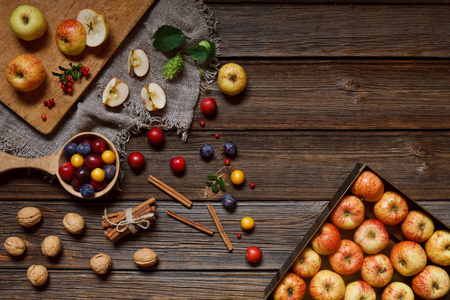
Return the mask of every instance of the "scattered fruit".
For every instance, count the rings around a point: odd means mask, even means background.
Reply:
[[[171,159],[170,164],[171,169],[176,173],[182,173],[185,169],[185,161],[183,157],[179,156]]]
[[[109,27],[105,19],[104,15],[97,11],[92,9],[82,9],[78,14],[77,19],[84,27],[86,34],[86,45],[90,47],[96,47],[102,44],[107,38],[109,34]]]
[[[233,210],[236,208],[237,202],[234,196],[227,194],[222,197],[222,205],[228,210]]]
[[[241,219],[241,227],[245,230],[250,230],[254,228],[255,224],[254,220],[250,217],[245,217]]]
[[[151,145],[158,146],[164,144],[165,140],[165,136],[163,131],[158,127],[152,127],[147,133],[147,138]]]
[[[142,88],[141,91],[141,99],[145,107],[148,111],[154,111],[159,110],[165,107],[166,103],[166,96],[163,89],[158,84],[154,83],[151,83],[147,86]]]
[[[212,146],[208,144],[204,144],[200,149],[200,155],[203,159],[207,160],[211,160],[214,154],[214,151]]]
[[[247,82],[247,77],[246,73],[243,68],[239,65],[234,63],[228,63],[221,67],[219,71],[218,78],[218,85],[220,90],[225,94],[230,96],[234,96],[239,94],[245,89]]]
[[[255,183],[251,182],[249,186],[250,186],[251,189],[254,189],[255,187]]]
[[[81,53],[85,49],[87,40],[86,31],[82,23],[78,21],[73,19],[69,19],[64,21],[57,26],[55,37],[56,43],[60,51],[65,54],[70,55],[77,55]]]
[[[230,163],[231,163],[229,159],[225,159],[224,163],[226,164],[224,165],[230,165]]]
[[[216,139],[219,139],[220,138],[220,134],[218,133],[216,133],[215,136]]]
[[[106,105],[111,107],[115,107],[123,103],[127,98],[129,93],[129,89],[127,84],[120,80],[116,78],[114,78],[109,81],[104,90],[102,96],[102,103]]]
[[[217,106],[216,102],[214,98],[205,98],[205,99],[201,101],[200,106],[201,111],[206,115],[214,115],[216,112]]]
[[[16,8],[12,13],[9,20],[9,24],[11,29],[16,36],[26,41],[31,41],[40,38],[45,32],[47,28],[47,24],[44,16],[41,11],[37,8],[32,6],[26,5],[21,5]]]
[[[6,79],[13,88],[18,91],[25,92],[29,92],[34,90],[38,88],[43,82],[45,78],[45,69],[43,64],[34,55],[28,54],[23,54],[15,57],[10,61],[6,69],[5,74]]]
[[[231,158],[236,156],[237,152],[237,147],[235,143],[230,141],[229,141],[225,143],[224,144],[223,151],[226,156],[231,157]]]
[[[200,126],[203,127],[205,126],[205,122],[204,121],[200,121]]]
[[[138,152],[133,152],[128,155],[127,161],[129,165],[133,170],[137,170],[142,168],[145,164],[145,158],[142,153]]]
[[[42,115],[41,118],[43,121],[46,121],[47,119],[46,115]]]
[[[230,178],[233,184],[238,185],[242,184],[244,181],[245,180],[245,176],[243,172],[239,170],[235,170],[231,173]]]
[[[148,58],[146,54],[143,50],[139,49],[135,50],[130,50],[128,58],[127,67],[128,73],[131,75],[135,74],[136,76],[141,77],[145,75],[148,71],[149,67],[149,63]]]
[[[237,233],[237,238],[240,239],[241,237],[241,233]]]
[[[251,246],[247,248],[246,253],[246,258],[248,262],[253,263],[258,263],[262,258],[262,252],[259,247],[253,246]]]

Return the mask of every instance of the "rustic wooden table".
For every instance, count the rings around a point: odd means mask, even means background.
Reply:
[[[144,134],[132,138],[127,147],[127,152],[140,151],[148,158],[145,170],[135,173],[123,162],[125,177],[121,192],[112,192],[105,198],[93,201],[71,198],[57,182],[49,183],[39,170],[17,170],[0,175],[0,197],[1,201],[0,236],[2,243],[8,236],[21,236],[28,246],[26,255],[15,260],[0,249],[0,298],[59,298],[261,299],[266,286],[337,190],[357,162],[367,163],[448,225],[450,221],[450,6],[449,0],[417,1],[412,5],[405,0],[383,1],[317,1],[211,0],[206,2],[219,21],[218,30],[223,40],[221,62],[237,62],[246,69],[249,80],[245,93],[236,97],[225,97],[214,84],[208,95],[217,99],[219,109],[216,118],[206,119],[197,107],[187,143],[182,143],[174,131],[167,132],[164,148],[156,152],[148,143]],[[100,222],[105,207],[114,212],[137,204],[153,195],[157,200],[157,221],[152,230],[128,237],[115,244],[106,240]],[[230,213],[223,208],[219,199],[207,202],[203,196],[205,175],[224,167],[224,158],[219,153],[224,142],[231,140],[239,146],[238,155],[229,166],[243,170],[247,179],[241,188],[229,187],[228,191],[238,199],[238,209]],[[217,231],[212,237],[197,231],[167,216],[168,209],[215,229],[207,208],[208,202],[213,204],[235,249],[229,254]],[[146,181],[151,173],[179,191],[195,203],[189,210]],[[17,224],[16,214],[23,206],[36,206],[43,212],[43,220],[37,228],[25,229]],[[158,253],[160,262],[154,267],[143,271],[135,265],[132,258],[134,251],[147,246]],[[42,288],[34,288],[26,278],[26,269],[33,264],[44,264],[49,270],[50,281]],[[77,212],[85,218],[86,228],[81,236],[71,236],[63,229],[62,220],[67,212]],[[90,257],[101,252],[110,254],[114,265],[108,275],[99,277],[89,268]],[[54,259],[46,258],[39,249],[43,238],[51,234],[59,235],[63,244],[62,254]],[[264,254],[261,264],[253,266],[245,261],[245,249],[253,244],[260,247]],[[181,155],[187,160],[187,168],[184,176],[174,176],[169,167],[169,159]],[[218,155],[208,164],[199,157],[199,147],[206,143],[212,144]],[[240,219],[249,215],[257,221],[254,231],[247,234],[240,229]],[[207,121],[204,129],[198,124],[202,120]],[[256,183],[256,189],[250,189],[249,182]],[[220,133],[220,139],[214,139],[214,133]],[[235,237],[241,231],[242,239]]]

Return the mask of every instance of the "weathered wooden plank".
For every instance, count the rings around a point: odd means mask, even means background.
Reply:
[[[206,208],[206,203],[195,203],[191,209],[187,209],[178,204],[165,201],[157,201],[158,210],[156,224],[151,230],[127,237],[115,244],[106,240],[100,222],[105,206],[111,211],[120,211],[139,202],[131,201],[110,204],[102,203],[46,202],[9,202],[2,202],[3,217],[0,221],[0,243],[10,236],[19,236],[26,242],[28,249],[25,255],[19,258],[12,258],[2,249],[0,253],[0,268],[23,268],[33,264],[42,264],[53,269],[77,269],[90,270],[89,262],[91,257],[100,252],[109,254],[113,261],[113,270],[139,270],[132,259],[134,252],[143,247],[149,247],[159,255],[159,263],[150,269],[156,271],[245,270],[249,271],[276,270],[281,266],[315,221],[328,201],[285,201],[276,203],[240,201],[234,213],[226,210],[216,201],[214,207],[234,247],[233,251],[229,253],[222,241]],[[21,207],[34,205],[40,209],[43,214],[43,221],[37,228],[25,229],[18,224],[16,214]],[[85,218],[86,230],[79,236],[73,236],[67,233],[62,225],[62,219],[67,212],[77,212]],[[43,255],[40,248],[42,240],[49,235],[58,235],[62,241],[63,249],[58,257],[50,259]],[[175,220],[165,214],[169,209],[215,230],[212,237]],[[449,201],[428,201],[421,204],[446,224],[450,224],[450,213],[441,207],[450,206]],[[258,266],[252,266],[245,261],[245,250],[252,245],[260,247],[263,252],[263,260]],[[244,232],[240,227],[240,220],[247,215],[255,219],[256,226],[252,232]],[[236,239],[237,232],[242,233],[242,239]]]
[[[172,199],[148,182],[147,178],[150,173],[176,189],[188,198],[195,201],[204,199],[204,193],[206,174],[215,172],[224,166],[224,158],[221,151],[224,141],[233,140],[238,145],[238,156],[231,161],[230,168],[241,169],[246,175],[246,181],[241,187],[229,186],[227,191],[243,200],[273,201],[284,200],[326,200],[332,197],[357,162],[367,163],[414,199],[426,201],[450,199],[450,188],[447,183],[450,182],[450,132],[446,131],[297,131],[220,131],[221,135],[220,140],[214,139],[214,131],[193,131],[187,143],[182,143],[173,131],[166,134],[167,140],[162,150],[156,151],[148,144],[145,135],[134,137],[127,146],[128,152],[137,151],[142,152],[147,159],[146,167],[140,172],[132,172],[126,162],[121,164],[126,176],[121,186],[122,192],[112,192],[103,201],[131,200],[144,199],[154,195],[157,199],[166,200]],[[39,171],[32,171],[29,176],[24,170],[5,173],[0,175],[0,199],[30,200],[35,199],[72,199],[57,182],[49,184]],[[169,166],[170,159],[179,155],[183,156],[187,163],[186,172],[181,176],[174,175]],[[206,162],[201,159],[198,149],[205,143],[211,144],[217,153],[211,162]],[[249,182],[255,182],[256,188],[250,189]]]
[[[365,5],[369,4],[374,5],[409,4],[425,5],[429,6],[446,4],[450,3],[448,0],[435,0],[431,1],[417,0],[395,0],[391,1],[383,0],[360,0],[356,1],[346,0],[335,0],[331,1],[325,0],[285,0],[276,2],[280,5],[287,4],[292,4],[301,5],[303,4],[312,5],[316,4],[321,5],[329,4],[328,5]],[[247,3],[251,4],[260,3],[273,3],[273,0],[247,0],[243,1],[237,0],[207,0],[203,2],[209,5],[214,3],[231,4],[235,5],[237,3]]]
[[[248,85],[243,94],[235,97],[227,97],[219,91],[217,84],[213,84],[210,91],[205,97],[214,97],[218,103],[218,114],[211,120],[206,118],[197,106],[192,128],[201,129],[199,122],[205,119],[207,129],[217,130],[225,128],[235,130],[309,129],[318,130],[334,130],[347,129],[351,130],[416,129],[450,129],[450,76],[449,71],[450,61],[436,61],[432,60],[408,61],[372,60],[367,61],[355,60],[288,60],[252,61],[233,60],[243,65],[248,75]]]
[[[408,5],[329,5],[309,5],[281,4],[274,2],[268,3],[229,5],[225,3],[210,3],[210,7],[219,22],[217,26],[223,42],[221,47],[223,56],[228,57],[332,57],[346,57],[350,56],[365,57],[449,57],[450,42],[450,26],[448,22],[450,6]]]
[[[141,299],[262,299],[264,289],[276,272],[185,272],[181,271],[175,272],[144,271],[134,272],[115,271],[106,276],[99,277],[92,272],[72,270],[68,271],[50,269],[48,284],[40,288],[34,288],[26,278],[26,270],[18,270],[2,269],[2,279],[0,283],[0,291],[2,298],[15,299]]]

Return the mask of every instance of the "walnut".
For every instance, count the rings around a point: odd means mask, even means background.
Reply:
[[[25,207],[19,211],[17,216],[18,218],[19,224],[23,226],[24,227],[31,227],[37,224],[41,221],[42,215],[39,209],[35,207]]]
[[[25,251],[26,249],[26,245],[23,240],[19,237],[10,237],[5,241],[4,245],[6,252],[12,256],[18,256],[22,255]]]
[[[28,280],[35,286],[41,286],[45,284],[47,282],[48,278],[48,273],[47,268],[41,265],[33,265],[28,268],[27,275]]]
[[[153,265],[158,261],[158,257],[156,253],[152,250],[148,248],[142,248],[134,253],[133,258],[136,264],[140,267],[149,267]]]
[[[47,236],[43,241],[41,247],[43,254],[49,257],[53,257],[58,255],[60,253],[62,246],[60,239],[56,236],[54,235],[50,235],[52,236]]]
[[[63,225],[68,232],[75,235],[79,234],[83,231],[85,222],[84,221],[83,217],[78,214],[74,213],[67,213],[63,220]]]
[[[108,272],[111,267],[112,262],[110,256],[106,254],[98,254],[91,258],[90,265],[93,271],[98,274],[102,275]]]

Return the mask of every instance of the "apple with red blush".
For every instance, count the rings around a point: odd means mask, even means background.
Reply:
[[[296,274],[301,277],[313,277],[319,270],[321,266],[322,261],[320,255],[316,252],[309,246],[306,246],[303,250],[298,256],[295,260],[292,266],[292,271]]]
[[[331,223],[325,222],[317,231],[312,240],[311,243],[312,248],[318,253],[322,255],[328,255],[332,254],[337,251],[340,245],[341,241],[341,236],[338,228]]]
[[[376,294],[374,290],[370,285],[363,281],[357,280],[359,281],[354,281],[350,283],[346,286],[345,294],[343,300],[356,300],[354,299],[362,300],[360,299],[367,300],[376,300]]]
[[[431,261],[437,264],[444,266],[450,266],[450,231],[442,229],[435,231],[427,241],[425,245],[425,250],[428,257]]]
[[[387,285],[383,291],[381,298],[381,300],[414,300],[414,293],[412,289],[406,284],[402,282],[391,282],[391,283]]]
[[[365,214],[365,208],[363,202],[357,197],[353,195],[345,195],[339,202],[333,210],[330,216],[330,220],[337,228],[348,230],[353,229],[360,225],[363,222]]]
[[[302,300],[306,293],[306,284],[304,280],[296,274],[289,272],[282,278],[276,287],[273,292],[273,296],[274,300]]]
[[[449,291],[450,287],[450,279],[448,273],[443,269],[437,266],[432,265],[428,265],[419,273],[413,277],[412,282],[412,287],[415,293],[420,297],[424,299],[438,299],[446,296]]]
[[[346,290],[344,281],[342,277],[338,274],[332,271],[328,270],[320,270],[311,280],[309,286],[309,292],[311,296],[314,300],[339,300],[343,299]]]
[[[362,249],[365,253],[370,254],[375,254],[383,250],[388,245],[389,241],[389,234],[384,224],[376,219],[368,219],[361,224],[356,230],[354,234],[354,240]]]
[[[341,275],[348,275],[353,274],[357,272],[361,269],[363,263],[364,257],[363,252],[357,244],[352,241],[343,238],[337,251],[329,256],[329,262],[333,270],[337,273]]]
[[[386,191],[382,196],[380,200],[375,203],[374,208],[374,213],[377,219],[384,223],[386,225],[396,225],[403,221],[407,216],[409,211],[409,207],[406,199],[402,195],[397,192],[393,191]]]
[[[408,239],[412,241],[420,243],[424,242],[430,238],[434,231],[434,223],[432,219],[429,215],[424,212],[417,210],[411,210],[401,224],[401,230],[404,236]]]
[[[381,179],[374,173],[370,171],[363,171],[357,178],[351,187],[351,192],[356,196],[366,201],[371,202],[375,202],[379,200],[383,194],[384,190],[384,185]]]
[[[383,287],[387,285],[391,281],[393,274],[394,269],[392,264],[389,258],[385,254],[378,253],[378,254],[366,256],[363,263],[361,270],[361,276],[366,283],[373,287]]]
[[[415,275],[421,271],[426,266],[427,262],[427,256],[424,249],[417,243],[412,241],[403,241],[396,244],[392,249],[390,254],[390,258],[393,266],[397,272],[404,276],[411,276]]]

